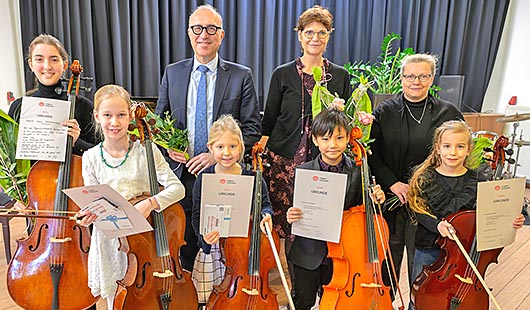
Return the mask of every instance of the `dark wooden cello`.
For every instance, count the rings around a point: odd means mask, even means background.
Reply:
[[[7,283],[9,294],[18,305],[26,309],[70,309],[75,310],[88,308],[98,300],[91,293],[87,283],[87,264],[90,239],[90,234],[89,230],[64,217],[65,213],[78,211],[78,207],[61,191],[65,188],[83,186],[81,171],[81,158],[72,154],[72,137],[68,135],[64,162],[39,161],[31,168],[27,181],[27,186],[30,206],[37,210],[52,210],[56,218],[45,216],[37,219],[33,230],[27,239],[17,240],[18,246],[7,272]],[[75,103],[80,87],[80,74],[83,69],[75,59],[70,68],[72,72],[68,88],[68,98],[71,103],[70,112],[70,119],[74,118]]]
[[[333,275],[329,284],[324,286],[324,290],[319,309],[392,309],[392,302],[389,287],[383,282],[382,275],[383,262],[386,257],[388,246],[388,229],[386,223],[381,214],[378,214],[370,195],[370,176],[367,163],[366,151],[361,143],[355,140],[362,137],[361,129],[354,127],[350,135],[350,143],[356,163],[361,169],[363,192],[363,204],[351,208],[343,213],[340,243],[328,242],[328,256],[333,260]]]
[[[261,207],[262,170],[261,161],[258,156],[263,150],[260,144],[256,143],[252,150],[254,171],[256,172],[254,184],[254,199],[251,225],[249,225],[249,237],[233,237],[221,239],[220,246],[224,250],[226,266],[225,277],[220,285],[214,287],[207,304],[207,309],[244,309],[248,310],[267,309],[279,309],[276,294],[268,285],[268,272],[276,265],[271,246],[267,241],[267,237],[260,231]],[[277,234],[273,233],[276,248],[279,248],[279,239]]]
[[[191,274],[182,270],[179,261],[179,249],[184,244],[185,218],[184,211],[179,203],[175,203],[160,212],[153,211],[148,219],[155,230],[126,237],[126,241],[122,239],[121,250],[128,252],[128,268],[125,278],[120,281],[114,309],[198,309],[197,293],[191,279]],[[159,189],[153,152],[150,129],[144,119],[147,114],[147,109],[142,103],[133,108],[133,113],[141,140],[145,146],[147,157],[147,164],[149,173],[150,195],[152,196],[159,193]]]
[[[497,259],[503,248],[492,249],[481,252],[477,251],[476,228],[476,212],[472,210],[464,210],[451,215],[446,219],[456,230],[453,234],[454,241],[447,238],[438,238],[437,243],[441,250],[438,258],[433,264],[425,266],[414,282],[411,291],[411,303],[419,310],[432,308],[432,305],[437,305],[438,309],[454,310],[459,309],[489,309],[489,300],[490,296],[496,307],[500,309],[489,289],[482,278],[491,263],[497,263]],[[495,171],[492,179],[496,180],[502,178],[502,171],[504,166],[505,156],[504,148],[508,145],[508,139],[502,135],[495,143],[492,167]]]

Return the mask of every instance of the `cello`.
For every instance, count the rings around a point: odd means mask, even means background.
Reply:
[[[267,237],[261,232],[260,227],[262,196],[262,175],[261,158],[257,155],[263,152],[262,146],[257,142],[252,149],[253,165],[255,173],[254,190],[254,199],[251,224],[249,230],[250,237],[233,237],[221,239],[220,245],[223,250],[226,268],[225,277],[220,285],[214,287],[205,309],[213,310],[224,309],[244,309],[248,310],[265,309],[277,310],[279,308],[276,297],[277,293],[269,287],[268,280],[269,271],[276,265],[271,245],[267,241]],[[277,234],[273,233],[275,248],[279,249],[279,238]]]
[[[339,243],[327,242],[328,250],[328,256],[333,260],[333,274],[330,283],[323,287],[324,291],[320,304],[320,309],[326,310],[337,309],[392,309],[392,301],[389,287],[382,280],[382,263],[386,256],[388,245],[388,227],[380,212],[376,212],[375,205],[370,196],[370,176],[367,163],[367,152],[361,143],[356,140],[362,137],[362,132],[359,127],[354,127],[350,134],[350,143],[356,164],[361,167],[361,173],[363,192],[363,204],[349,209],[343,212],[341,235]]]
[[[68,309],[75,310],[88,308],[98,300],[91,293],[88,287],[87,266],[90,237],[89,230],[64,216],[65,213],[78,211],[78,207],[61,191],[66,188],[83,186],[83,179],[81,173],[81,158],[72,154],[73,137],[67,136],[65,162],[38,161],[31,169],[28,175],[27,184],[29,203],[36,211],[54,211],[51,217],[44,216],[37,219],[34,225],[34,229],[26,239],[17,240],[17,249],[9,265],[7,272],[7,284],[9,293],[12,299],[22,308],[35,310],[44,309]],[[74,60],[70,68],[72,72],[68,87],[68,98],[71,104],[70,109],[70,119],[74,118],[75,103],[80,87],[80,74],[83,70],[78,61]],[[54,176],[50,181],[50,176]]]
[[[128,257],[128,267],[124,279],[118,282],[118,290],[113,309],[198,309],[197,293],[191,279],[191,274],[182,270],[179,261],[179,256],[180,247],[184,244],[185,216],[183,209],[179,203],[174,203],[160,212],[153,211],[147,219],[155,230],[120,239],[121,246],[120,250],[126,252]],[[147,157],[147,165],[149,173],[150,197],[160,192],[156,172],[150,128],[144,119],[147,114],[147,110],[144,104],[139,104],[134,107],[132,112],[136,122],[140,138],[145,148]]]
[[[499,248],[477,252],[476,227],[476,210],[463,210],[449,216],[447,220],[457,231],[452,233],[454,241],[441,237],[436,241],[441,250],[438,259],[432,264],[424,267],[422,271],[413,283],[411,291],[411,302],[416,309],[427,309],[434,304],[439,305],[439,309],[489,309],[489,296],[499,310],[500,309],[494,297],[482,278],[490,264],[498,262],[498,257],[504,248]],[[494,171],[493,180],[501,179],[505,158],[505,148],[508,144],[508,139],[502,136],[497,139],[494,148],[492,167]]]

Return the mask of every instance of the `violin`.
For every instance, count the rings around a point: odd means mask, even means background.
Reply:
[[[361,167],[361,173],[363,192],[363,204],[349,209],[343,212],[342,226],[339,243],[327,242],[328,250],[328,256],[333,260],[333,274],[330,283],[324,286],[324,290],[319,309],[392,309],[392,302],[389,286],[383,282],[382,276],[383,266],[389,266],[384,261],[387,257],[389,236],[388,227],[382,216],[381,211],[377,212],[375,205],[371,198],[370,191],[370,174],[367,163],[367,152],[361,143],[356,140],[362,137],[362,131],[355,126],[350,135],[350,143],[356,164]]]
[[[207,309],[244,309],[248,310],[261,309],[279,309],[275,291],[269,287],[268,278],[269,271],[275,266],[275,258],[270,243],[267,242],[266,237],[260,230],[260,226],[262,198],[262,171],[261,158],[257,155],[263,152],[261,145],[257,142],[252,149],[253,163],[255,174],[253,209],[251,223],[249,227],[249,237],[236,237],[224,238],[220,240],[220,245],[223,250],[226,268],[225,277],[220,285],[214,287],[206,306]],[[279,249],[279,238],[277,234],[273,233],[275,248]]]
[[[25,309],[66,309],[76,310],[88,308],[98,300],[91,293],[88,287],[88,269],[87,265],[90,239],[90,231],[63,215],[67,213],[75,213],[79,208],[61,191],[66,188],[83,186],[83,179],[81,173],[81,157],[72,155],[72,137],[68,136],[64,162],[39,161],[33,166],[28,175],[27,182],[29,205],[39,212],[47,211],[54,214],[50,217],[45,216],[37,218],[32,231],[26,239],[17,240],[17,249],[9,265],[7,272],[7,285],[10,296],[19,306]],[[74,118],[75,104],[80,87],[80,75],[83,70],[78,61],[74,60],[70,68],[72,72],[68,87],[68,99],[71,103],[70,110],[70,119]]]
[[[160,212],[152,211],[148,219],[154,230],[120,239],[121,245],[120,249],[128,254],[128,267],[124,279],[118,282],[118,292],[115,300],[114,309],[198,309],[197,293],[191,279],[191,273],[183,271],[180,265],[179,258],[180,247],[184,245],[185,215],[182,207],[179,203],[175,203]],[[133,114],[141,141],[145,147],[149,174],[150,197],[159,193],[159,188],[154,159],[150,128],[144,119],[147,114],[146,106],[142,102],[133,108]],[[134,125],[129,127],[129,131],[134,129]]]

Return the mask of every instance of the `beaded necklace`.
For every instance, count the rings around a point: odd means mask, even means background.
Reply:
[[[128,157],[132,147],[132,143],[129,142],[129,145],[126,153],[124,158],[118,165],[114,166],[110,165],[104,157],[103,150],[103,142],[102,142],[99,144],[100,148],[100,155],[103,163],[108,167],[114,169],[119,167],[123,165],[127,159]]]

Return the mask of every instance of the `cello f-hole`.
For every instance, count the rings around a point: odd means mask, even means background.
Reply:
[[[39,247],[41,242],[41,238],[43,233],[42,230],[44,229],[48,229],[48,225],[46,224],[44,224],[40,226],[37,238],[36,245],[30,245],[28,246],[28,250],[32,252],[36,251]]]
[[[172,269],[176,279],[179,280],[181,280],[183,276],[182,273],[180,273],[176,265],[175,260],[172,256],[171,258],[171,261]]]
[[[141,278],[141,282],[140,284],[136,284],[136,288],[140,289],[144,287],[146,282],[146,271],[147,267],[151,266],[151,263],[147,262],[142,266]]]
[[[233,298],[238,291],[238,289],[239,281],[244,277],[238,275],[234,281],[233,289],[228,292],[227,297],[229,298]]]
[[[78,231],[79,235],[79,247],[80,251],[84,253],[88,253],[90,248],[89,244],[88,246],[87,244],[86,249],[83,245],[83,230],[80,225],[76,225],[78,224],[74,225],[72,229],[75,231],[76,230]]]
[[[345,295],[348,297],[349,297],[353,296],[355,289],[355,283],[356,277],[360,277],[361,275],[361,274],[357,272],[357,274],[356,272],[352,279],[352,288],[351,293],[347,291],[345,291]]]
[[[259,280],[260,286],[261,298],[263,299],[267,299],[268,295],[264,290],[263,284],[263,280],[262,282],[260,278]]]
[[[451,273],[452,273],[452,269],[458,268],[456,264],[451,264],[447,269],[444,275],[440,277],[436,278],[441,281],[442,281],[446,280]]]

